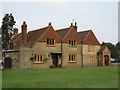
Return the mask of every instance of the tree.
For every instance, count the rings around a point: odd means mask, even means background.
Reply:
[[[120,57],[120,41],[116,44],[116,48],[119,55]]]
[[[9,49],[10,41],[11,36],[12,38],[13,32],[13,26],[14,26],[16,22],[15,23],[14,18],[12,14],[5,14],[5,15],[2,20],[3,20],[1,28],[2,28],[2,48],[6,50]]]
[[[111,58],[115,58],[115,60],[118,56],[117,50],[115,45],[109,42],[107,43],[103,42],[102,45],[104,45],[108,47],[108,48],[111,52]]]

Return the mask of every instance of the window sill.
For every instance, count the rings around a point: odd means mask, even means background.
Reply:
[[[43,64],[43,62],[34,62],[34,64]]]
[[[48,47],[55,47],[55,45],[45,45]]]
[[[69,61],[69,63],[76,63],[76,61]]]
[[[78,45],[73,46],[71,45],[67,45],[70,47],[76,48],[77,46]]]

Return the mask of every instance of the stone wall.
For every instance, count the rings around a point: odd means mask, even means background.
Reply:
[[[98,45],[92,45],[88,46],[90,45],[83,45],[83,66],[97,66],[97,53],[100,48],[100,46]],[[93,48],[90,50],[90,46]]]
[[[80,51],[81,53],[80,45],[78,45],[75,47],[69,46],[69,44],[65,43],[64,43],[62,47],[63,47],[63,53],[62,57],[63,61],[63,67],[81,67],[81,56]],[[69,54],[76,54],[77,56],[76,62],[69,62]]]
[[[31,49],[27,47],[20,47],[20,54],[19,52],[20,56],[20,68],[27,69],[27,68],[31,68],[31,59],[30,61],[31,53]]]
[[[19,52],[10,52],[8,53],[9,52],[5,53],[5,57],[4,58],[10,57],[12,61],[11,64],[12,64],[12,68],[15,69],[20,68],[20,61]]]
[[[37,42],[32,49],[32,53],[34,54],[38,53],[36,54],[42,54],[45,56],[43,57],[44,59],[43,63],[39,64],[36,63],[36,64],[32,62],[31,64],[32,66],[30,67],[35,68],[40,68],[44,67],[45,68],[49,68],[50,65],[52,65],[52,61],[51,54],[49,53],[53,52],[53,53],[57,52],[61,52],[61,44],[60,43],[56,43],[55,46],[47,46],[46,42]],[[61,61],[61,58],[59,58],[58,63],[59,65]]]

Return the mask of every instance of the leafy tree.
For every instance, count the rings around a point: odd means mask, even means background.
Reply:
[[[120,41],[116,44],[116,48],[119,55],[120,57]]]
[[[14,26],[16,22],[15,23],[14,18],[12,14],[5,14],[5,15],[2,20],[3,20],[2,25],[1,29],[2,27],[2,48],[5,49],[9,49],[9,44],[11,36],[12,38],[13,32],[13,26]]]
[[[120,52],[120,40],[116,45],[117,50],[119,50]]]
[[[106,45],[111,52],[111,58],[115,58],[115,60],[118,56],[117,50],[115,45],[109,42],[107,43],[103,42],[102,45]]]

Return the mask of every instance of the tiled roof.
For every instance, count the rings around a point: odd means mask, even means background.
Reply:
[[[19,37],[21,33],[17,34],[16,34],[11,38],[10,42],[12,42],[17,38]]]
[[[39,38],[41,37],[48,28],[49,27],[46,27],[32,31],[28,32],[27,37],[27,42],[26,46],[31,47],[38,39]]]
[[[98,52],[100,54],[104,53],[103,52],[106,47],[107,46],[101,46],[101,47]]]
[[[80,38],[82,43],[88,45],[100,45],[100,44],[96,37],[92,31],[93,30],[89,30],[80,32],[77,33],[79,38]]]
[[[70,28],[71,27],[67,28],[56,30],[57,34],[59,35],[62,40],[70,29]]]
[[[48,28],[49,27],[45,27],[43,28],[31,31],[30,30],[27,34],[27,43],[24,45],[28,47],[32,47],[32,46],[38,39],[39,38],[41,37]],[[17,49],[21,46],[21,40],[22,36],[21,38],[21,32],[20,34],[13,36],[11,40],[11,43],[15,43],[14,48]]]
[[[86,37],[91,30],[85,30],[87,31],[82,31],[77,33],[79,38],[80,38],[82,42],[83,42]]]

